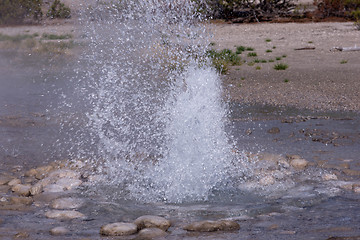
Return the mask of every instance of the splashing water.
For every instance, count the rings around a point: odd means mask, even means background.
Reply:
[[[87,136],[87,144],[96,145],[96,151],[92,154],[96,161],[103,158],[102,171],[107,177],[107,181],[119,187],[117,191],[126,193],[128,197],[144,201],[161,201],[176,202],[206,200],[210,191],[218,184],[225,181],[231,158],[231,148],[224,129],[224,121],[227,111],[221,100],[221,89],[219,77],[207,62],[206,53],[209,37],[205,26],[201,23],[202,17],[196,10],[197,5],[190,1],[141,1],[124,1],[118,4],[108,3],[99,4],[83,15],[83,25],[87,26],[85,31],[90,40],[88,53],[84,55],[83,60],[86,64],[87,75],[83,79],[79,92],[86,95],[89,101],[88,122],[86,130],[90,132]]]

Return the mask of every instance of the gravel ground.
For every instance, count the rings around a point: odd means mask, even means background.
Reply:
[[[228,48],[233,50],[240,45],[254,48],[258,56],[250,58],[245,51],[240,55],[247,63],[240,66],[232,66],[227,75],[223,76],[224,85],[231,99],[242,102],[291,106],[316,110],[335,110],[360,111],[360,51],[347,52],[334,50],[334,47],[349,47],[360,46],[360,31],[356,30],[351,22],[327,22],[323,23],[281,23],[271,24],[267,23],[255,24],[213,24],[213,41],[216,49]],[[252,66],[247,65],[256,58],[268,60],[273,58],[274,62],[258,63]],[[272,69],[276,63],[283,63],[289,66],[286,70],[278,70]],[[313,48],[310,50],[294,50],[298,48]],[[278,62],[275,57],[282,57]],[[269,48],[273,52],[266,52]]]

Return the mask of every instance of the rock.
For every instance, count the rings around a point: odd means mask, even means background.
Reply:
[[[51,207],[55,209],[74,209],[78,208],[82,206],[84,202],[83,200],[76,198],[72,198],[68,197],[70,198],[60,198],[56,199],[52,202]]]
[[[30,193],[33,197],[34,196],[41,193],[43,191],[43,187],[41,183],[37,182],[39,183],[37,183],[30,188]]]
[[[147,240],[148,240],[152,239],[166,236],[167,234],[166,232],[158,228],[145,228],[140,231],[137,236],[136,239]]]
[[[4,185],[9,183],[13,178],[13,177],[3,175],[1,176],[0,177],[0,185]]]
[[[78,179],[68,178],[62,178],[57,181],[56,180],[56,184],[61,186],[66,190],[70,190],[79,186],[82,184],[82,181]]]
[[[52,228],[50,231],[50,234],[55,236],[64,235],[70,232],[69,231],[69,230],[64,227],[54,227],[56,228]]]
[[[33,203],[33,199],[30,197],[10,197],[10,203],[13,204],[18,204],[31,205]]]
[[[296,169],[299,170],[304,170],[308,165],[308,161],[304,159],[300,158],[295,158],[290,161],[290,165]]]
[[[13,179],[7,183],[9,186],[14,186],[18,184],[21,184],[21,180],[19,179],[15,179],[17,178]]]
[[[116,223],[108,224],[101,227],[100,232],[101,235],[112,236],[118,236],[129,235],[133,234],[137,232],[137,225],[136,225],[132,223],[118,222]]]
[[[164,230],[162,231],[166,231],[171,225],[171,222],[168,220],[164,218],[159,216],[145,215],[138,218],[134,221],[134,225],[135,223],[139,229],[148,228],[158,228]]]
[[[185,230],[190,231],[206,232],[221,231],[228,231],[239,230],[240,226],[237,222],[229,220],[221,220],[217,221],[205,221],[195,222],[188,225],[184,227]]]
[[[85,215],[77,211],[71,210],[53,210],[45,213],[45,215],[47,218],[58,219],[68,220],[72,219],[81,218],[85,218]]]
[[[275,181],[274,177],[270,176],[266,176],[264,177],[259,180],[259,184],[264,186],[271,185],[275,183]]]
[[[271,134],[276,134],[280,133],[280,129],[278,127],[274,127],[270,129],[267,131],[267,132]]]
[[[44,178],[49,175],[50,172],[54,170],[54,167],[50,165],[45,165],[47,166],[42,166],[35,169],[36,171],[35,178],[40,180]]]
[[[27,171],[26,171],[24,175],[26,176],[24,177],[35,177],[37,173],[38,173],[36,169],[31,169]]]
[[[46,193],[50,193],[63,192],[66,190],[63,187],[63,186],[55,184],[52,184],[45,186],[43,190]]]
[[[15,185],[10,189],[14,192],[19,195],[27,197],[28,196],[30,196],[30,190],[31,186],[27,185],[19,184]]]
[[[30,234],[29,236],[29,233],[25,232],[19,232],[14,235],[14,239],[23,238],[29,238]]]
[[[344,169],[342,170],[346,175],[351,176],[360,176],[360,171],[358,170]]]
[[[57,170],[50,173],[49,176],[51,178],[59,178],[57,179],[64,178],[69,178],[76,179],[80,178],[80,173],[77,172],[72,170],[64,169],[59,169],[61,170]]]
[[[331,174],[327,173],[323,175],[322,178],[324,181],[338,180],[337,176],[335,174]]]

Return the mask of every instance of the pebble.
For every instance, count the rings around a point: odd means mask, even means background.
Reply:
[[[70,198],[70,197],[68,198],[60,198],[56,199],[52,202],[51,207],[55,209],[74,209],[78,208],[82,206],[84,202],[82,199],[74,198]]]
[[[52,228],[50,231],[50,234],[55,236],[64,235],[70,232],[69,231],[69,230],[64,227],[54,227],[56,228]]]
[[[327,173],[323,175],[322,178],[324,181],[338,180],[337,176],[335,174],[331,174]]]
[[[296,169],[299,170],[304,170],[308,165],[308,161],[304,159],[300,158],[295,158],[290,161],[290,165]]]
[[[137,232],[137,225],[133,224],[134,223],[116,222],[118,223],[113,223],[105,225],[101,227],[100,232],[101,235],[112,236],[116,236],[131,235]]]
[[[276,134],[280,133],[280,129],[278,127],[274,127],[270,129],[267,131],[267,132],[271,134]]]
[[[21,180],[19,179],[15,179],[17,178],[13,179],[7,183],[9,186],[14,186],[18,184],[21,184]]]
[[[259,184],[264,186],[271,185],[275,183],[275,181],[274,177],[270,176],[266,176],[264,177],[259,180]]]
[[[33,199],[30,197],[10,197],[10,203],[13,204],[18,204],[31,205],[33,203]]]
[[[0,185],[4,185],[9,183],[13,178],[9,176],[5,176],[4,175],[0,176]]]
[[[148,240],[152,239],[166,236],[167,234],[166,232],[158,228],[145,228],[140,231],[137,236],[136,239]]]
[[[166,231],[171,225],[171,222],[168,220],[164,218],[159,216],[145,215],[138,218],[134,221],[134,225],[135,223],[139,229],[148,228],[158,228],[164,230],[162,231]]]
[[[185,230],[190,231],[204,232],[223,231],[228,231],[239,230],[240,226],[237,222],[229,220],[220,220],[218,221],[206,221],[194,222],[184,227]]]
[[[15,185],[10,189],[14,192],[19,195],[27,197],[28,196],[30,196],[30,190],[31,186],[29,185],[18,184],[16,185]]]
[[[45,215],[47,218],[58,219],[62,219],[66,220],[80,218],[85,218],[85,215],[77,211],[71,210],[53,210],[45,213]]]

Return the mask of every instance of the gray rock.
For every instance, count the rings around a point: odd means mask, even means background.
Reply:
[[[54,227],[56,228],[52,228],[50,231],[50,234],[56,236],[64,235],[70,232],[69,231],[69,230],[64,227]]]
[[[14,186],[18,184],[21,184],[21,180],[19,179],[15,179],[17,178],[13,179],[7,183],[9,186]]]
[[[137,226],[134,224],[132,223],[118,222],[117,223],[113,223],[105,225],[101,227],[100,232],[101,235],[112,236],[116,236],[131,235],[136,233],[137,231]]]
[[[140,231],[137,236],[136,239],[147,240],[148,240],[152,239],[166,236],[167,234],[166,232],[158,228],[145,228]]]
[[[71,210],[53,210],[45,213],[45,216],[48,218],[57,219],[61,219],[66,220],[80,218],[85,218],[85,215],[77,211]]]
[[[158,228],[164,230],[162,231],[166,231],[171,225],[171,222],[168,220],[164,218],[159,216],[145,215],[136,219],[134,222],[138,227],[139,229],[148,228]]]
[[[300,158],[295,158],[290,161],[290,165],[296,169],[299,170],[304,170],[308,165],[308,161],[304,159]]]
[[[185,230],[190,231],[204,232],[223,231],[230,231],[239,230],[240,226],[237,222],[229,220],[220,220],[218,221],[206,221],[194,222],[184,227]]]
[[[61,170],[57,170],[50,173],[49,176],[51,178],[58,178],[58,179],[62,178],[66,178],[79,179],[80,177],[80,173],[77,172],[72,170],[64,169],[59,169]]]
[[[56,199],[52,202],[51,207],[55,209],[74,209],[78,208],[82,206],[84,202],[82,199],[74,198],[70,198],[70,197],[68,198],[60,198]]]

